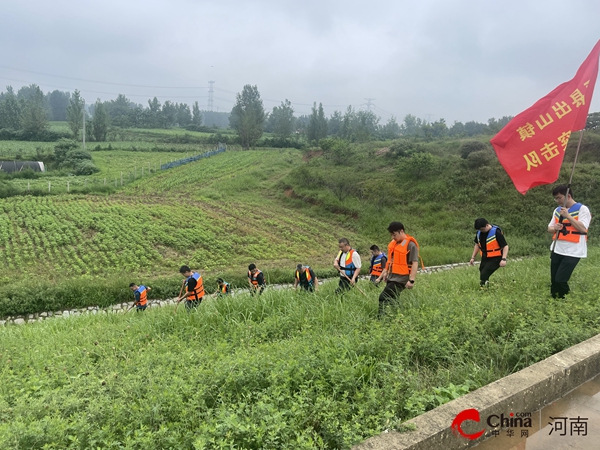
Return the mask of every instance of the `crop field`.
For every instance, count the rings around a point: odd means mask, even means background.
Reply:
[[[227,299],[207,300],[194,313],[173,312],[173,307],[153,308],[139,314],[97,314],[0,328],[0,448],[33,449],[141,448],[146,449],[343,449],[388,429],[402,429],[402,422],[506,375],[519,370],[600,332],[600,305],[597,300],[599,251],[596,247],[578,267],[572,279],[573,293],[565,300],[552,300],[548,295],[549,264],[546,256],[512,263],[495,273],[489,290],[479,291],[476,267],[421,276],[414,290],[403,292],[398,303],[383,320],[376,320],[378,289],[361,281],[366,298],[355,289],[342,297],[334,296],[335,282],[325,283],[316,294],[268,290],[257,299],[241,293]]]
[[[8,160],[18,159],[27,160],[36,158],[38,148],[40,152],[49,153],[54,151],[54,147],[56,144],[52,142],[19,141],[0,141],[0,159],[10,159]]]
[[[54,277],[97,275],[118,271],[133,271],[139,274],[157,275],[171,273],[184,262],[207,271],[246,265],[250,260],[272,266],[287,265],[291,268],[299,262],[326,264],[336,250],[340,228],[325,220],[318,221],[299,212],[288,209],[269,198],[267,188],[273,183],[267,179],[272,171],[284,171],[294,164],[289,152],[258,151],[254,152],[228,152],[184,166],[138,179],[115,195],[72,195],[11,197],[0,201],[0,258],[8,273],[18,278],[26,274],[50,274]],[[126,158],[118,152],[107,153],[106,157]],[[351,238],[355,234],[346,229]]]

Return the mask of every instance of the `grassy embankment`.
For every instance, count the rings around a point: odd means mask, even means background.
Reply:
[[[343,449],[462,394],[517,370],[600,332],[597,267],[600,262],[600,253],[595,248],[576,270],[572,282],[574,292],[563,302],[548,297],[548,257],[540,257],[512,263],[495,274],[490,290],[478,291],[476,268],[465,268],[420,277],[416,289],[402,293],[399,309],[380,322],[376,318],[378,291],[364,283],[368,299],[354,291],[341,298],[333,295],[334,283],[326,283],[317,295],[302,295],[287,291],[268,291],[257,299],[245,294],[228,299],[204,302],[195,314],[173,313],[173,308],[151,309],[142,314],[82,316],[0,328],[0,447],[8,449],[170,448],[185,449]]]
[[[110,195],[63,195],[44,197],[15,197],[0,201],[4,214],[0,228],[0,257],[7,268],[0,281],[0,315],[91,305],[106,305],[131,298],[126,286],[131,279],[154,286],[154,296],[171,296],[178,291],[177,266],[187,262],[208,276],[209,289],[214,288],[214,278],[222,274],[235,283],[244,285],[245,266],[254,261],[267,273],[271,282],[290,281],[294,265],[299,261],[317,268],[319,276],[329,272],[338,236],[347,235],[366,261],[371,243],[385,246],[389,239],[386,227],[391,220],[401,220],[419,241],[426,266],[468,260],[472,247],[474,218],[483,216],[503,227],[511,248],[510,257],[540,255],[548,251],[549,237],[545,230],[554,204],[548,185],[532,189],[525,197],[517,193],[488,146],[472,152],[465,151],[470,140],[419,142],[403,139],[393,144],[389,152],[381,147],[390,143],[371,143],[344,147],[341,154],[329,151],[319,157],[295,150],[259,150],[247,152],[231,152],[137,180]],[[592,211],[600,210],[598,135],[587,134],[573,184],[577,199],[589,205]],[[111,150],[92,152],[102,171],[114,170],[115,162],[102,157],[141,157],[157,158],[155,152],[132,152],[116,155]],[[573,149],[569,148],[560,181],[567,181]],[[590,245],[600,233],[593,225],[590,231]]]

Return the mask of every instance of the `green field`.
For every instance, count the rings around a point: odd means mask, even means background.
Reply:
[[[333,294],[335,283],[326,283],[317,295],[268,290],[258,299],[243,293],[224,300],[205,301],[194,314],[173,313],[173,307],[150,309],[142,314],[104,314],[0,328],[0,449],[79,449],[102,448],[159,449],[345,449],[386,429],[400,428],[403,421],[540,360],[600,332],[597,267],[600,262],[600,252],[596,247],[577,269],[572,280],[574,291],[566,301],[549,299],[547,256],[511,263],[494,275],[489,290],[479,291],[477,268],[466,268],[419,277],[417,288],[402,293],[398,311],[391,310],[383,321],[376,320],[378,290],[361,281],[366,298],[355,290],[341,298]]]
[[[334,296],[335,282],[325,284],[316,296],[270,289],[258,299],[242,293],[225,300],[205,301],[193,315],[167,307],[138,314],[103,314],[0,328],[0,448],[35,449],[141,448],[146,449],[342,449],[485,384],[527,366],[599,332],[598,276],[600,228],[590,227],[590,258],[580,263],[572,279],[573,292],[565,302],[549,299],[548,223],[554,205],[549,186],[537,187],[525,196],[518,194],[488,148],[466,154],[470,141],[337,143],[322,150],[266,149],[242,151],[232,145],[227,152],[167,171],[155,171],[156,164],[207,148],[178,132],[116,130],[122,141],[103,143],[91,155],[101,172],[91,177],[75,177],[52,171],[36,179],[4,179],[1,186],[40,183],[39,191],[0,199],[0,317],[131,301],[130,281],[152,286],[152,299],[177,295],[181,281],[178,268],[185,263],[202,272],[209,292],[215,290],[215,277],[222,276],[237,286],[245,286],[247,265],[254,261],[265,273],[270,284],[291,282],[296,263],[311,264],[320,278],[330,275],[339,237],[346,236],[367,262],[371,243],[384,247],[390,239],[385,227],[393,220],[401,220],[420,243],[425,265],[468,261],[473,247],[473,219],[483,216],[503,227],[510,247],[508,266],[493,275],[490,290],[478,290],[478,270],[472,267],[419,277],[415,290],[403,292],[398,308],[382,321],[376,319],[378,289],[361,281],[365,296],[355,290],[342,297]],[[590,206],[592,212],[600,210],[600,136],[587,135],[574,181],[575,198]],[[24,146],[34,155],[41,143],[1,142],[0,150]],[[571,164],[566,160],[559,180],[568,180]],[[41,192],[49,181],[57,187],[50,196]],[[70,193],[59,193],[58,186],[72,181]]]

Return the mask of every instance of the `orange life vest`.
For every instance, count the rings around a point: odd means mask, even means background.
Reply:
[[[310,285],[313,283],[312,278],[310,271],[310,267],[307,266],[303,269],[305,269],[307,283]],[[295,276],[299,283],[300,281],[300,271],[296,270],[296,272]]]
[[[406,234],[404,239],[400,244],[393,239],[388,246],[388,252],[389,258],[386,267],[388,273],[399,275],[410,275],[410,268],[407,261],[408,255],[408,244],[412,241],[419,248],[417,241],[412,237]]]
[[[370,275],[375,276],[379,277],[383,271],[382,260],[382,259],[387,257],[386,256],[383,252],[376,256],[373,256],[371,262],[371,270]]]
[[[497,240],[496,234],[498,230],[497,226],[493,225],[488,232],[485,246],[486,248],[486,257],[490,258],[497,257],[502,255],[502,251],[500,246]],[[480,254],[482,253],[481,250],[482,246],[480,240],[481,231],[477,231],[477,238],[478,244],[480,248]]]
[[[340,251],[337,257],[338,263],[341,269],[343,270],[347,277],[352,278],[357,268],[353,262],[353,255],[355,250],[351,248],[346,254],[346,258],[345,259],[343,267],[341,259],[343,253],[344,252]]]
[[[192,278],[196,280],[196,286],[194,290],[187,292],[187,301],[194,301],[202,299],[205,293],[204,289],[203,284],[202,276],[196,272],[192,272],[192,274],[186,281],[186,287],[188,281]]]
[[[253,275],[251,271],[248,271],[248,276],[251,282],[254,287],[258,287],[259,286],[258,281],[258,276],[262,273],[260,270],[256,269],[256,273]]]
[[[229,283],[225,282],[224,281],[222,286],[220,286],[220,294],[228,294],[229,292]]]
[[[576,243],[579,243],[581,235],[585,235],[587,241],[587,232],[581,232],[576,229],[571,223],[571,222],[565,219],[561,222],[560,207],[557,207],[554,212],[554,219],[555,223],[562,223],[564,228],[558,232],[558,240]],[[580,209],[582,205],[581,203],[574,203],[568,210],[570,216],[578,221],[579,213]],[[556,233],[554,233],[553,240],[557,239],[556,238]]]
[[[146,287],[142,285],[142,286],[137,287],[139,288],[134,292],[139,292],[139,301],[136,302],[136,306],[145,306],[147,303],[147,291]]]

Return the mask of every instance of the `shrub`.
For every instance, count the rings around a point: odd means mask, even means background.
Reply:
[[[462,144],[460,149],[462,159],[466,159],[471,153],[481,151],[488,147],[483,143],[478,141],[467,141]]]
[[[490,165],[494,160],[494,154],[487,149],[486,150],[476,151],[469,153],[466,159],[465,164],[468,168],[472,169],[476,169]]]
[[[88,160],[81,160],[73,165],[75,175],[91,175],[100,171],[100,170],[92,161]]]

